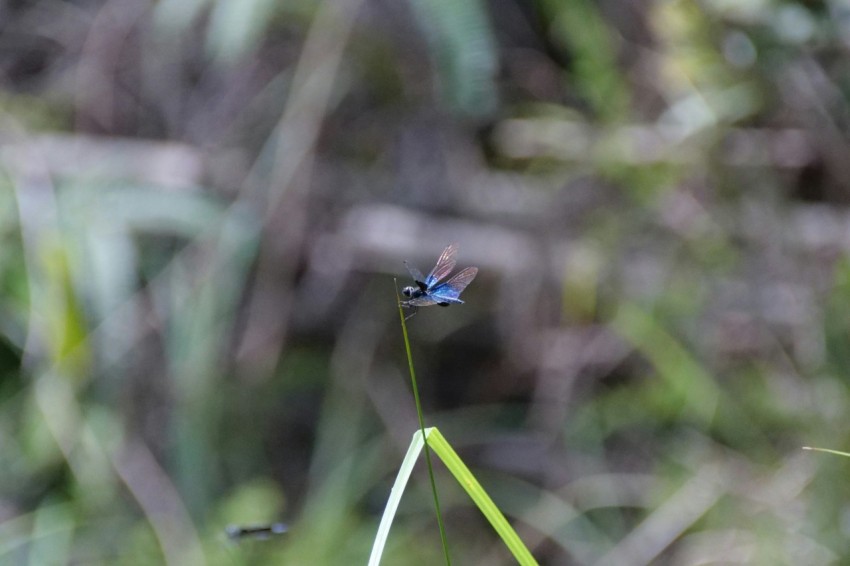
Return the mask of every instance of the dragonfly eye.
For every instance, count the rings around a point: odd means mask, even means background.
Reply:
[[[402,291],[403,295],[407,297],[411,297],[412,296],[414,292],[414,288],[410,286],[406,286],[408,287],[404,287]]]

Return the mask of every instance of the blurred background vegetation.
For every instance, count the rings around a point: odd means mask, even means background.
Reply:
[[[364,564],[394,475],[416,426],[392,281],[407,284],[403,259],[427,271],[448,242],[460,242],[459,266],[481,267],[460,308],[422,310],[409,326],[428,422],[442,429],[543,564],[833,564],[850,557],[850,463],[844,458],[800,451],[802,445],[850,449],[850,8],[845,1],[339,0],[0,0],[0,564]],[[420,467],[390,535],[385,564],[440,564],[442,556],[427,480]],[[460,488],[437,467],[450,547],[456,564],[510,564],[511,559]],[[224,526],[286,521],[290,532],[267,540],[229,541]]]

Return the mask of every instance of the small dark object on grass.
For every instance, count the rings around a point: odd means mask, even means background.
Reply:
[[[254,525],[248,526],[228,525],[225,529],[228,538],[235,541],[243,540],[249,538],[260,540],[265,540],[274,535],[282,534],[288,531],[288,526],[283,523],[273,523],[265,525]]]

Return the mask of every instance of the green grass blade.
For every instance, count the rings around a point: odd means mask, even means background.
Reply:
[[[391,525],[405,488],[408,482],[414,466],[424,445],[423,438],[419,430],[414,435],[406,455],[403,461],[394,483],[378,529],[368,564],[372,566],[378,566],[384,549]]]
[[[395,481],[381,520],[369,560],[369,566],[377,566],[380,562],[392,522],[416,461],[420,453],[424,448],[440,531],[447,564],[451,565],[444,526],[442,520],[430,456],[431,448],[440,457],[456,479],[476,504],[516,559],[522,566],[538,564],[530,552],[495,504],[439,431],[433,427],[425,429],[404,313],[397,293],[399,313],[420,429],[414,435]]]
[[[802,447],[803,450],[815,451],[820,452],[832,454],[846,457],[850,457],[850,453],[830,449],[815,447],[810,447]]]
[[[440,432],[435,428],[429,428],[427,438],[428,444],[439,457],[476,504],[516,559],[518,563],[524,566],[538,564],[530,552],[498,508],[480,484]]]
[[[436,427],[425,429],[426,442],[473,500],[521,566],[529,566],[538,564],[504,516],[480,484]],[[368,566],[378,566],[382,555],[393,519],[417,458],[424,447],[421,432],[417,431],[414,435],[395,481],[376,536]]]
[[[411,0],[411,6],[417,20],[423,29],[436,64],[442,98],[454,111],[471,116],[482,116],[496,109],[498,102],[498,90],[496,83],[498,68],[498,50],[492,25],[488,16],[486,3],[480,0],[467,0],[459,2],[452,0]]]
[[[398,287],[397,282],[394,278],[394,285],[408,363],[417,414],[419,422],[421,435],[425,450],[425,454],[430,483],[435,505],[435,510],[438,526],[447,566],[451,566],[451,560],[448,548],[447,536],[443,522],[430,454],[430,450],[427,444],[423,412],[421,406],[409,340],[404,313],[401,300],[398,294]]]

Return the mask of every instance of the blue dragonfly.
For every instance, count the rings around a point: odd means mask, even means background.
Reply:
[[[401,302],[403,307],[415,309],[407,318],[411,318],[415,314],[418,307],[437,305],[445,307],[455,304],[461,304],[465,303],[459,297],[461,293],[475,277],[478,272],[478,267],[469,267],[457,273],[447,281],[440,283],[455,268],[458,244],[452,243],[444,249],[436,264],[426,278],[419,270],[405,262],[405,266],[417,285],[402,288],[403,295],[409,299]]]

